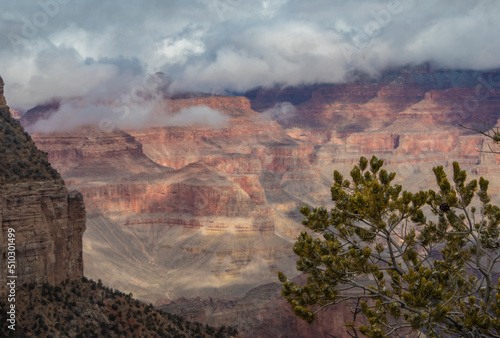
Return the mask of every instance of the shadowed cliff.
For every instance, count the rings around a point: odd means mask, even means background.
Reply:
[[[0,77],[0,223],[2,227],[0,238],[1,255],[4,259],[0,260],[0,271],[6,271],[8,244],[15,244],[15,269],[8,274],[17,276],[17,284],[30,283],[40,284],[45,283],[55,284],[83,277],[82,236],[85,229],[85,209],[82,195],[76,191],[69,192],[57,171],[50,166],[47,159],[47,154],[39,150],[20,124],[11,117],[3,92],[3,81]],[[5,289],[6,281],[6,274],[2,273],[0,277],[0,283]],[[8,231],[16,236],[9,241]]]

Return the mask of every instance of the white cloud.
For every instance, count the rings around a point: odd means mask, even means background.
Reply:
[[[11,66],[5,69],[2,75],[7,85],[5,89],[8,102],[11,106],[25,110],[54,98],[67,98],[87,95],[89,91],[104,82],[109,80],[117,75],[117,68],[113,65],[97,63],[93,64],[85,64],[83,59],[74,49],[65,47],[59,48],[52,47],[40,51],[36,57],[29,56],[10,61]]]
[[[137,101],[132,100],[125,104],[115,104],[100,100],[93,101],[89,98],[66,100],[62,102],[58,110],[45,120],[40,120],[28,128],[32,132],[40,132],[44,133],[69,131],[81,126],[89,125],[94,126],[99,126],[104,130],[111,130],[117,127],[122,129],[164,126],[189,126],[193,125],[214,127],[219,128],[227,125],[230,118],[219,111],[203,105],[186,108],[174,113],[169,110],[168,101],[159,97]]]
[[[486,69],[500,67],[500,44],[496,35],[500,28],[500,2],[491,0],[440,2],[429,0],[366,0],[352,1],[330,0],[268,0],[254,1],[232,0],[188,0],[125,2],[116,0],[75,2],[62,6],[30,37],[23,37],[24,26],[44,9],[37,3],[22,0],[4,3],[0,16],[0,54],[0,74],[4,77],[8,102],[15,108],[25,109],[55,97],[65,98],[86,95],[111,84],[123,89],[123,75],[127,71],[141,77],[147,72],[163,71],[174,81],[172,89],[211,91],[218,89],[241,92],[256,86],[271,86],[276,83],[291,85],[305,83],[342,81],[346,73],[355,68],[375,73],[384,68],[431,61],[443,67]],[[20,44],[12,47],[9,33],[22,37]],[[345,46],[356,52],[346,55]]]
[[[262,112],[263,115],[268,117],[275,121],[277,121],[281,123],[285,123],[292,118],[296,117],[297,111],[296,107],[292,104],[288,102],[280,102],[276,103],[273,107]]]
[[[181,126],[196,125],[216,127],[221,127],[226,125],[230,117],[223,115],[220,111],[212,109],[206,106],[202,105],[200,106],[194,106],[180,110],[178,113],[170,117],[165,121],[165,125],[174,126]]]
[[[192,38],[193,39],[183,38],[178,38],[168,37],[159,43],[159,46],[156,54],[158,58],[157,62],[162,62],[166,64],[174,64],[178,63],[183,64],[187,61],[190,56],[194,56],[202,54],[205,50],[205,47],[203,43],[200,39]]]

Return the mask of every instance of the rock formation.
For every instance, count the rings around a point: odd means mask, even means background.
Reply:
[[[3,289],[6,285],[7,255],[9,240],[8,231],[13,228],[15,236],[15,272],[8,275],[17,275],[17,284],[30,283],[40,284],[47,283],[54,285],[64,281],[83,277],[82,236],[85,229],[85,209],[82,195],[76,191],[69,192],[58,174],[47,162],[47,155],[38,150],[29,136],[16,121],[12,119],[3,94],[3,82],[0,77],[0,222],[1,226],[0,239],[0,271],[0,283]]]
[[[227,326],[237,322],[239,326],[238,333],[243,337],[282,338],[295,337],[306,338],[327,337],[332,336],[340,338],[350,338],[344,327],[344,322],[352,320],[352,314],[349,309],[341,305],[329,308],[317,316],[317,320],[311,325],[295,316],[291,308],[281,295],[282,284],[278,283],[269,283],[257,287],[251,290],[239,299],[202,298],[188,299],[183,298],[163,304],[159,303],[157,307],[167,312],[179,315],[189,320],[194,320],[208,323],[213,322]]]
[[[81,191],[87,204],[88,226],[84,242],[86,272],[89,277],[102,279],[106,284],[150,301],[167,306],[195,320],[226,325],[228,320],[250,336],[256,336],[273,326],[283,328],[283,336],[307,336],[307,326],[302,326],[280,300],[276,273],[279,269],[292,276],[295,270],[292,248],[297,234],[301,230],[299,209],[302,204],[328,205],[333,168],[347,174],[360,156],[378,155],[398,174],[396,179],[415,190],[434,187],[431,168],[435,165],[448,165],[456,159],[473,175],[500,172],[500,155],[478,152],[489,149],[487,138],[457,126],[482,121],[496,125],[500,101],[499,72],[451,71],[429,69],[403,70],[385,72],[378,80],[355,79],[346,84],[328,84],[279,89],[257,89],[248,93],[246,97],[206,97],[169,99],[165,102],[170,114],[193,105],[205,105],[228,117],[228,125],[217,127],[198,125],[180,127],[155,127],[101,132],[95,125],[74,132],[32,135],[37,145],[48,154],[50,161],[62,174],[68,185]],[[290,102],[297,108],[292,114],[273,119],[268,112],[282,102]],[[491,178],[490,193],[498,193],[500,183]],[[330,329],[310,329],[317,334],[325,334]],[[47,107],[38,107],[41,115],[47,115]],[[38,118],[34,109],[28,116],[34,121]],[[321,324],[328,327],[327,319]]]
[[[249,107],[251,103],[245,98],[208,97],[194,100],[194,102],[218,109],[230,117],[228,126],[217,128],[199,126],[183,127],[163,127],[102,133],[96,128],[86,128],[71,133],[39,134],[32,135],[38,146],[49,154],[52,163],[61,170],[67,183],[82,192],[87,205],[88,215],[88,228],[85,239],[86,274],[90,277],[103,279],[113,287],[133,291],[136,296],[150,301],[191,295],[194,287],[198,295],[209,296],[214,288],[229,297],[242,296],[260,281],[272,282],[279,266],[293,266],[292,240],[300,230],[300,225],[289,216],[296,217],[299,201],[285,191],[303,190],[302,185],[324,197],[327,189],[319,180],[319,172],[312,167],[315,159],[313,146],[295,139],[284,133],[280,125],[269,119],[263,119]],[[167,104],[177,110],[189,106],[193,100],[177,99]],[[314,180],[314,185],[304,182],[305,177]],[[145,284],[139,277],[144,275],[149,276]]]
[[[6,105],[7,105],[6,102],[4,94],[4,83],[2,78],[0,76],[0,107],[4,109],[5,109]]]

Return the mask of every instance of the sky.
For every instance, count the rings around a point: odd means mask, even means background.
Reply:
[[[388,0],[308,0],[147,0],[141,1],[95,0],[0,1],[0,74],[6,84],[5,91],[9,106],[23,110],[51,100],[79,97],[92,97],[94,103],[126,93],[133,96],[134,88],[145,87],[152,74],[163,71],[171,92],[200,91],[219,94],[240,93],[258,86],[270,87],[278,84],[283,86],[344,81],[347,73],[356,69],[376,75],[385,68],[430,62],[440,67],[478,69],[500,68],[500,43],[498,37],[500,30],[500,1],[492,0]]]

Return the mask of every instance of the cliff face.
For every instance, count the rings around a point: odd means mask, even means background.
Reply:
[[[58,284],[68,279],[77,279],[83,277],[82,237],[85,227],[85,212],[82,195],[74,190],[70,194],[63,185],[53,182],[44,181],[40,182],[12,184],[3,186],[0,191],[0,222],[2,226],[2,233],[0,241],[4,246],[1,253],[6,254],[7,242],[7,228],[15,228],[16,256],[16,272],[18,283],[33,283],[37,284],[48,283],[53,285]],[[5,286],[6,276],[2,273],[0,282]],[[0,269],[6,270],[5,259],[0,264]]]
[[[309,185],[312,190],[323,191],[318,172],[313,166],[315,159],[313,146],[293,139],[285,133],[280,125],[269,119],[264,119],[251,109],[249,100],[245,98],[208,97],[189,100],[183,99],[171,100],[167,105],[174,111],[196,104],[201,104],[218,110],[229,117],[228,125],[219,128],[198,126],[149,128],[141,130],[116,131],[99,135],[98,129],[85,129],[69,133],[39,134],[32,135],[38,146],[49,154],[52,163],[61,170],[67,183],[82,192],[87,206],[89,228],[85,236],[86,275],[92,278],[105,280],[110,286],[131,291],[140,298],[152,301],[192,295],[209,296],[214,288],[228,297],[241,296],[257,283],[274,281],[278,267],[293,266],[292,238],[299,232],[300,225],[282,212],[290,212],[295,218],[299,201],[285,191],[302,190],[301,186]],[[142,275],[148,275],[147,281],[139,281]],[[304,182],[304,178],[311,178],[315,183]],[[119,274],[128,278],[116,278]]]
[[[410,164],[452,159],[460,159],[464,165],[481,165],[476,171],[497,173],[497,168],[486,169],[487,164],[497,165],[500,159],[499,155],[481,156],[479,150],[488,149],[488,140],[478,134],[460,128],[459,124],[470,126],[474,124],[480,127],[482,122],[496,125],[499,119],[498,110],[500,104],[499,71],[481,73],[474,71],[443,71],[430,69],[425,71],[407,71],[387,72],[377,81],[355,81],[349,84],[309,86],[294,90],[296,106],[296,112],[285,119],[277,120],[291,137],[315,144],[318,163],[323,167],[329,163],[355,163],[361,155],[378,155],[383,157],[387,163],[406,163]],[[272,102],[291,99],[285,94],[291,90],[286,88],[281,92],[264,89],[247,94],[252,98],[252,106],[264,111],[272,106]]]
[[[186,127],[155,127],[103,133],[96,127],[67,133],[32,134],[39,148],[47,152],[52,164],[61,171],[68,185],[82,192],[87,204],[88,224],[84,244],[87,275],[146,300],[163,304],[198,321],[227,325],[229,320],[249,336],[258,336],[279,326],[284,336],[325,335],[332,332],[326,318],[321,328],[309,330],[294,317],[281,300],[278,290],[258,287],[277,281],[277,269],[292,275],[296,273],[292,248],[298,232],[303,229],[298,211],[302,204],[329,206],[333,169],[347,174],[360,157],[374,154],[384,159],[389,169],[398,173],[397,182],[413,190],[434,187],[431,167],[435,165],[447,165],[456,160],[473,175],[500,172],[500,155],[477,152],[488,150],[488,139],[457,126],[482,121],[497,124],[500,93],[498,73],[422,71],[385,73],[379,81],[359,81],[337,85],[326,84],[293,88],[251,91],[246,97],[204,97],[168,100],[169,114],[193,105],[204,105],[217,110],[228,117],[228,124],[217,128],[198,125]],[[296,108],[289,114],[275,115],[277,104],[290,101]],[[334,325],[340,326],[346,313],[337,309]],[[489,175],[492,195],[500,183]],[[190,301],[178,301],[182,296]]]
[[[83,277],[82,236],[85,229],[85,211],[82,195],[75,191],[69,193],[59,175],[47,162],[47,155],[38,150],[29,136],[23,132],[22,127],[11,118],[3,93],[3,82],[0,77],[0,126],[2,132],[0,136],[0,157],[1,161],[0,180],[0,222],[1,226],[0,239],[0,258],[0,271],[7,271],[8,229],[15,229],[15,250],[17,283],[49,283],[53,285],[69,280]],[[6,273],[1,273],[0,281],[3,288],[6,284]]]
[[[0,76],[0,107],[2,107],[2,108],[6,106],[6,102],[4,94],[4,83],[2,78]]]

